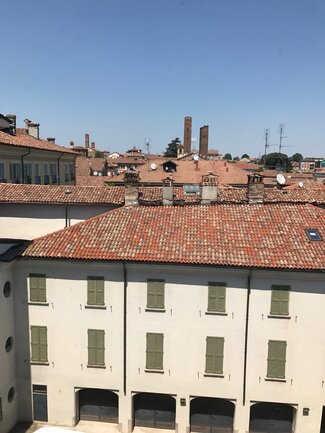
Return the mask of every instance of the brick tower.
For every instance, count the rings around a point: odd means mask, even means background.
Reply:
[[[209,126],[207,125],[205,125],[200,128],[200,135],[199,148],[199,152],[200,156],[206,156],[208,152],[208,132]]]
[[[183,140],[184,148],[184,152],[185,154],[189,154],[191,152],[191,148],[192,128],[192,117],[188,116],[184,118],[184,142]]]

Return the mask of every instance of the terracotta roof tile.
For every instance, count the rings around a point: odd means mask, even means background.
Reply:
[[[324,241],[309,241],[305,231],[307,227],[317,229],[325,240],[325,211],[310,205],[301,206],[297,205],[221,205],[219,206],[171,206],[120,208],[78,224],[34,240],[21,255],[24,257],[39,258],[152,262],[258,268],[325,271],[325,254]]]

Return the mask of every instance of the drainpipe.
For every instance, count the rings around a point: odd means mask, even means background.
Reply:
[[[123,316],[123,390],[125,397],[126,395],[126,371],[127,353],[126,355],[127,349],[127,274],[126,265],[124,261],[123,264],[123,271],[124,291],[124,295]]]
[[[246,399],[246,395],[247,365],[247,354],[248,336],[249,314],[250,303],[251,285],[251,270],[248,271],[247,284],[247,289],[246,310],[246,317],[245,332],[245,336],[244,357],[244,367],[243,388],[243,406],[245,406]]]
[[[63,157],[64,153],[61,153],[61,154],[58,159],[58,185],[59,185],[61,184],[60,179],[60,159]]]
[[[26,156],[28,156],[31,152],[29,147],[28,152],[28,153],[21,155],[21,160],[22,176],[22,183],[25,184],[25,179],[24,166],[24,162],[23,158]]]

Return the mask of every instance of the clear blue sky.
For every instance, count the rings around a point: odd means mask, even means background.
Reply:
[[[13,0],[2,6],[1,35],[0,114],[16,113],[20,127],[25,117],[41,123],[41,137],[54,136],[59,144],[67,145],[71,139],[77,144],[83,144],[85,132],[89,132],[90,138],[101,149],[124,151],[134,145],[143,149],[146,136],[151,138],[151,152],[162,152],[173,137],[183,138],[183,118],[189,115],[193,117],[193,136],[198,139],[200,125],[209,124],[209,147],[240,157],[244,152],[254,156],[264,152],[263,130],[270,127],[272,143],[278,143],[278,124],[284,122],[287,137],[285,144],[294,146],[282,149],[290,155],[298,151],[305,156],[325,156],[325,0],[67,0]]]

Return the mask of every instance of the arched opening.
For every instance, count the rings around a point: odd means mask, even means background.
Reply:
[[[79,402],[79,420],[96,421],[114,423],[118,423],[118,396],[114,392],[102,389],[83,389],[78,392]]]
[[[191,400],[190,409],[190,432],[211,433],[228,433],[233,432],[233,424],[235,404],[225,399],[202,397]]]
[[[174,398],[168,395],[151,393],[140,393],[133,396],[134,422],[134,426],[157,428],[164,429],[175,429],[175,424],[176,402]]]
[[[249,429],[250,433],[291,433],[292,429],[294,414],[294,408],[288,404],[276,403],[257,403],[252,406],[250,412],[250,427]]]

